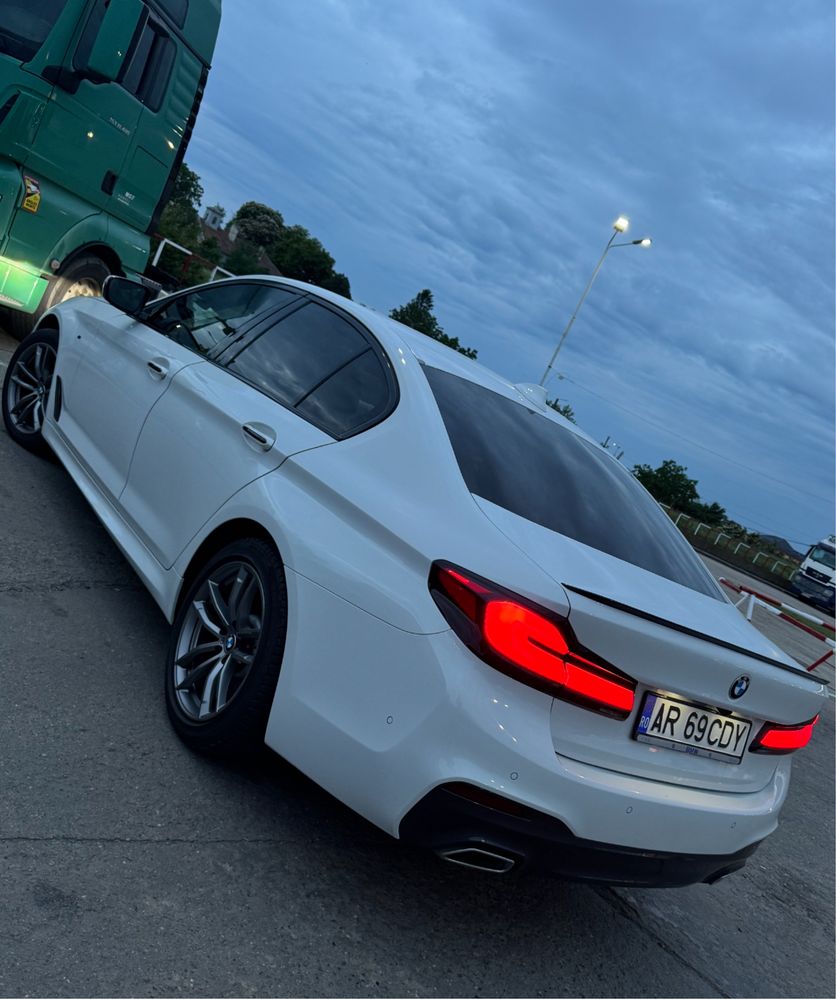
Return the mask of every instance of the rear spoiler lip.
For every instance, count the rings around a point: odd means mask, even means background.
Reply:
[[[572,593],[576,593],[594,601],[673,630],[727,649],[780,668],[786,671],[806,678],[820,685],[829,686],[831,681],[813,675],[798,667],[791,666],[783,662],[688,627],[684,626],[590,591],[562,583],[563,588]]]

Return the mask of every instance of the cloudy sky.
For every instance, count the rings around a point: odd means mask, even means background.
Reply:
[[[613,248],[559,358],[549,393],[571,403],[581,426],[598,438],[618,441],[628,465],[676,459],[697,479],[702,500],[720,502],[735,520],[803,546],[834,530],[834,10],[832,0],[226,0],[212,74],[187,159],[203,180],[206,204],[219,200],[231,214],[245,200],[265,201],[318,236],[350,279],[354,299],[386,312],[429,286],[444,330],[479,351],[479,360],[515,381],[538,381],[620,212],[631,217],[630,237],[653,236],[653,248]]]

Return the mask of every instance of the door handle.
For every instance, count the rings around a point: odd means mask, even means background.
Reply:
[[[157,359],[152,359],[147,362],[147,367],[151,376],[159,380],[165,378],[168,372],[168,364],[164,359],[161,358]]]
[[[257,450],[268,451],[272,448],[275,443],[276,437],[275,431],[271,428],[261,423],[247,423],[242,426],[242,431],[247,444]]]

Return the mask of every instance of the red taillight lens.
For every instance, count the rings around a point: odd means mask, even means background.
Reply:
[[[568,622],[514,594],[444,563],[434,563],[430,576],[430,589],[441,611],[461,640],[483,661],[527,683],[551,694],[618,717],[625,717],[632,712],[636,682],[601,661],[589,658],[590,654],[577,645]]]
[[[819,714],[811,720],[798,725],[789,726],[772,723],[765,723],[750,747],[751,752],[780,754],[792,752],[807,745],[810,741],[814,726],[819,722]]]

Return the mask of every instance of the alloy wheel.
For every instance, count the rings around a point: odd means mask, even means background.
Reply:
[[[38,342],[23,350],[17,359],[7,381],[7,409],[10,420],[17,431],[24,434],[39,434],[43,424],[45,408],[56,363],[56,350],[45,342]]]
[[[174,689],[179,707],[191,721],[202,722],[211,720],[227,707],[243,685],[252,666],[261,640],[265,606],[264,591],[258,574],[251,564],[237,560],[223,563],[215,568],[199,587],[183,619],[176,646],[174,664]]]

